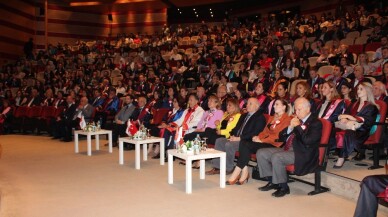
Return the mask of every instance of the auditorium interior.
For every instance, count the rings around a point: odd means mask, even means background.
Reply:
[[[275,0],[271,1],[251,0],[14,0],[0,2],[0,217],[56,217],[187,216],[315,216],[388,216],[388,119],[387,114],[388,92],[388,2],[381,0]],[[374,195],[376,205],[361,203],[367,177],[380,177],[385,182]],[[278,173],[276,153],[264,160],[259,158],[265,149],[292,154],[291,163],[283,163],[280,169],[287,181],[277,183]],[[299,163],[311,157],[315,168],[303,173],[297,170],[308,170]],[[265,176],[265,160],[269,160],[272,175]],[[311,135],[315,121],[320,127],[318,133]],[[275,130],[283,121],[288,121],[283,129]],[[368,213],[368,205],[376,208]],[[282,139],[284,130],[288,137]]]

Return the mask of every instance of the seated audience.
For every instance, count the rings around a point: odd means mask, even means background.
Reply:
[[[291,118],[287,115],[288,107],[288,102],[284,100],[279,99],[276,100],[274,105],[275,115],[270,117],[264,130],[256,136],[252,137],[252,141],[246,140],[241,142],[239,146],[239,157],[235,168],[232,174],[229,178],[227,182],[228,185],[238,184],[242,185],[246,181],[247,183],[249,179],[249,175],[248,164],[250,159],[250,155],[256,153],[258,149],[264,148],[279,147],[283,144],[277,141],[279,137],[279,132],[289,126]]]
[[[204,135],[206,130],[212,130],[216,129],[216,122],[219,122],[223,116],[223,112],[220,108],[220,102],[219,100],[216,96],[212,95],[208,97],[208,104],[209,110],[205,111],[196,128],[193,133],[186,133],[184,137],[184,141],[191,141],[195,139],[198,136],[202,138]]]
[[[235,153],[238,149],[240,141],[251,141],[252,137],[260,133],[264,128],[266,124],[266,120],[261,111],[259,111],[260,104],[256,98],[249,98],[247,105],[247,113],[241,115],[237,124],[230,133],[230,138],[218,138],[215,142],[215,149],[226,152],[226,170],[229,175],[232,171],[234,166],[234,159]],[[220,159],[213,159],[212,164],[213,168],[220,169]]]

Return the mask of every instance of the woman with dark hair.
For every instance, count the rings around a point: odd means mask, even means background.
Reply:
[[[244,110],[246,108],[247,98],[248,94],[247,93],[244,89],[238,88],[235,90],[234,91],[234,95],[238,102],[240,110]]]
[[[273,100],[269,103],[268,108],[268,114],[270,115],[274,115],[275,113],[274,107],[275,105],[275,101],[278,99],[282,99],[288,101],[289,101],[288,84],[288,82],[282,82],[277,85],[277,89],[276,94]]]
[[[152,110],[155,110],[161,108],[163,105],[162,93],[157,91],[155,91],[153,95],[152,101],[149,103],[148,107],[152,108]]]
[[[167,91],[166,96],[163,100],[163,102],[162,107],[165,108],[171,108],[172,110],[173,106],[173,99],[177,96],[176,89],[173,87],[169,87]]]
[[[267,108],[268,110],[268,104],[270,103],[271,99],[266,94],[265,88],[263,83],[259,82],[256,85],[254,92],[254,98],[255,96],[258,100],[260,104],[260,109],[258,109],[263,111],[263,113],[268,113]]]
[[[340,96],[345,102],[348,106],[350,103],[354,103],[356,101],[355,94],[353,90],[352,85],[350,82],[345,81],[340,87]]]
[[[307,59],[303,59],[301,65],[299,69],[298,79],[303,79],[307,80],[310,79],[310,75],[309,70],[310,72],[310,67],[309,60]]]
[[[163,119],[162,123],[160,125],[152,127],[149,133],[153,136],[159,137],[163,137],[165,141],[165,150],[174,148],[173,142],[174,144],[173,134],[175,125],[174,122],[179,119],[182,115],[185,109],[184,110],[185,102],[183,101],[178,101],[178,99],[177,98],[173,98],[172,102],[173,106],[171,111],[169,111]],[[156,148],[154,154],[153,158],[155,159],[160,158],[159,152],[159,148]]]
[[[289,125],[291,120],[287,113],[288,109],[288,102],[283,99],[276,99],[274,105],[274,115],[269,118],[267,125],[262,132],[252,138],[252,141],[241,141],[239,147],[239,151],[240,155],[235,168],[232,174],[229,178],[227,182],[228,185],[238,184],[241,185],[248,181],[249,177],[248,164],[250,159],[250,155],[256,153],[258,149],[263,148],[281,147],[282,142],[276,142],[279,138],[279,132],[281,131]]]
[[[296,71],[294,66],[294,62],[289,58],[287,57],[284,65],[281,70],[282,70],[282,72],[283,76],[287,78],[291,81],[292,81],[296,78],[294,77],[298,77],[298,75]]]
[[[342,77],[351,79],[351,80],[355,79],[354,71],[353,67],[351,67],[349,63],[347,58],[346,57],[342,57],[339,59],[340,63],[339,61],[340,67],[341,65],[344,69],[344,72],[342,76]]]
[[[299,56],[300,58],[304,58],[305,59],[313,56],[313,51],[311,47],[311,43],[307,41],[305,41],[303,45],[303,47],[301,51],[299,52]]]

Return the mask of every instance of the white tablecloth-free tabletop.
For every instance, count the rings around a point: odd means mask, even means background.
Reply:
[[[220,188],[225,188],[226,166],[226,153],[224,152],[213,149],[207,149],[206,151],[196,155],[192,154],[178,153],[176,149],[168,150],[168,183],[173,185],[173,157],[181,158],[186,161],[186,194],[192,194],[192,161],[196,160],[200,160],[200,179],[205,179],[205,159],[220,158]]]
[[[152,137],[140,140],[136,139],[132,139],[129,137],[122,137],[124,138],[119,138],[119,164],[124,164],[124,151],[123,142],[133,144],[135,145],[135,168],[139,170],[140,168],[140,145],[143,144],[143,161],[147,161],[147,145],[153,143],[160,143],[160,165],[164,165],[164,159],[165,151],[164,138],[158,137]]]
[[[100,130],[93,132],[88,132],[81,130],[76,130],[78,131],[74,131],[75,149],[75,153],[79,153],[79,135],[86,135],[87,137],[87,155],[90,156],[91,156],[91,136],[95,135],[96,145],[96,150],[99,150],[99,135],[101,135],[108,134],[109,140],[109,153],[112,153],[112,131],[110,130]]]

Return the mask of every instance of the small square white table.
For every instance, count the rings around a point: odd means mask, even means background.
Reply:
[[[124,151],[123,142],[133,144],[135,145],[135,168],[140,171],[140,145],[143,144],[143,161],[147,161],[147,152],[148,150],[147,145],[153,143],[160,143],[160,165],[164,165],[165,146],[164,142],[164,138],[158,137],[152,137],[144,139],[139,140],[137,139],[133,139],[129,137],[122,137],[124,138],[119,138],[119,164],[123,165],[124,163]]]
[[[90,156],[91,156],[91,136],[95,135],[96,145],[96,150],[99,150],[99,135],[101,135],[108,134],[109,142],[109,153],[112,153],[112,131],[110,130],[100,130],[93,132],[88,132],[81,130],[76,130],[78,131],[74,131],[75,147],[75,153],[79,153],[79,135],[86,135],[87,137],[87,155]]]
[[[200,179],[205,179],[205,160],[213,158],[220,158],[220,188],[225,188],[226,166],[226,153],[224,152],[213,149],[208,149],[204,152],[197,155],[192,154],[178,153],[176,149],[168,150],[168,183],[173,185],[173,158],[174,156],[178,158],[184,159],[186,162],[186,193],[191,195],[192,191],[192,161],[196,160],[200,160]]]

